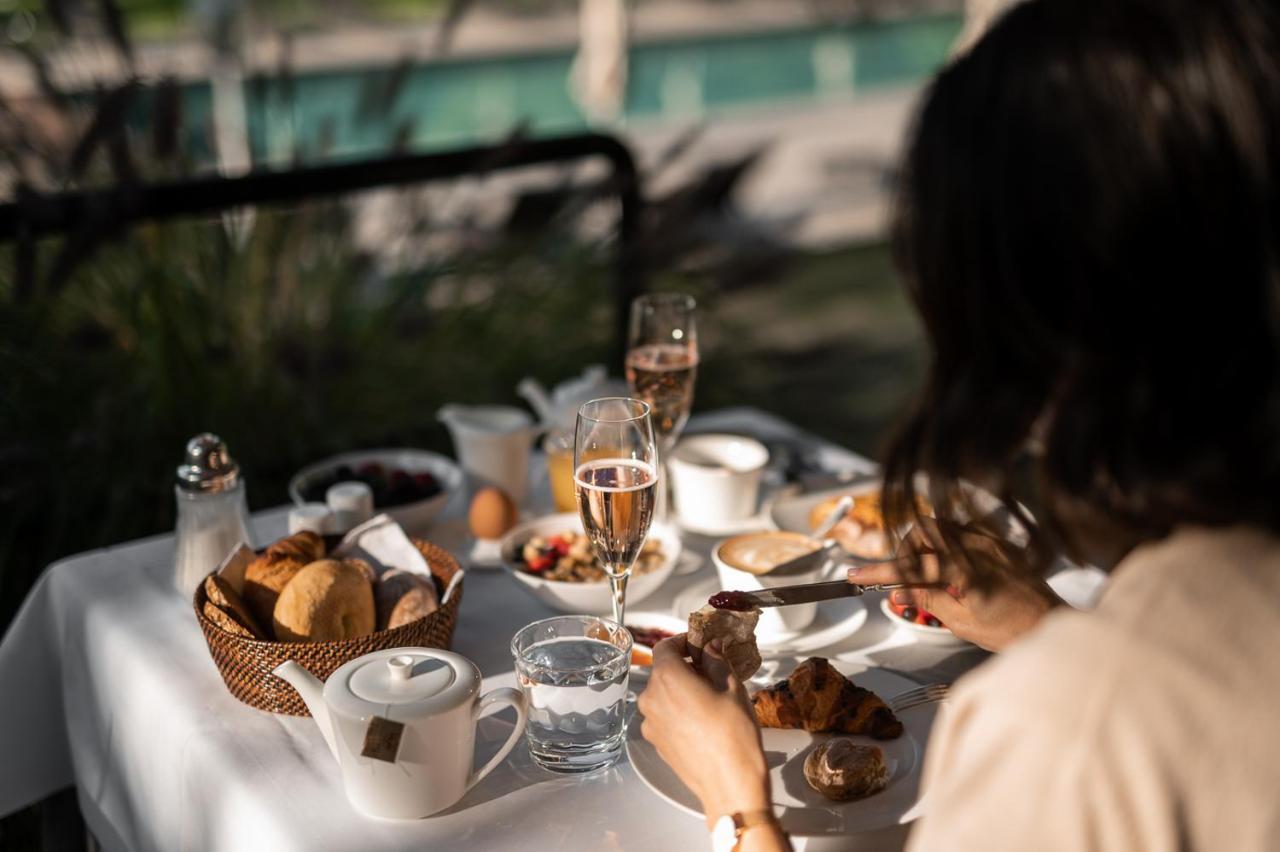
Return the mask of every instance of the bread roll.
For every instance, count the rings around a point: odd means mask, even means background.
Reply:
[[[317,534],[308,530],[303,530],[279,540],[266,548],[264,555],[272,561],[290,559],[299,561],[304,565],[322,558],[326,554],[323,539]]]
[[[439,609],[434,584],[428,579],[416,573],[391,568],[383,574],[375,587],[376,623],[379,630],[392,629],[426,616]]]
[[[705,606],[689,615],[688,624],[687,645],[695,664],[700,662],[703,648],[713,640],[720,639],[722,655],[739,681],[745,681],[758,671],[762,663],[754,634],[754,630],[760,615],[760,610],[736,611]]]
[[[370,563],[363,559],[352,557],[345,557],[343,561],[351,564],[360,570],[370,584],[376,584],[378,580],[377,573]]]
[[[324,542],[320,536],[310,531],[301,531],[278,541],[269,546],[249,564],[245,571],[243,597],[250,611],[259,624],[269,628],[272,623],[274,611],[280,592],[304,566],[322,558],[324,554]]]
[[[288,642],[311,642],[340,641],[372,633],[375,626],[375,608],[371,585],[360,567],[350,562],[326,559],[305,565],[281,591],[273,615],[276,640]]]
[[[204,586],[207,599],[204,609],[207,616],[226,631],[248,636],[258,639],[265,639],[266,635],[241,598],[234,590],[229,583],[215,574],[211,574],[206,579]],[[237,624],[244,631],[228,630],[221,619],[210,616],[208,611],[210,606],[216,609]]]
[[[264,554],[252,562],[246,569],[244,587],[244,599],[254,618],[264,625],[272,624],[275,608],[280,594],[284,587],[299,573],[306,563],[293,559],[285,559],[272,561]]]

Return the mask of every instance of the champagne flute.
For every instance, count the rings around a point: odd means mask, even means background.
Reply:
[[[658,454],[648,404],[636,399],[616,397],[589,401],[580,408],[577,418],[574,449],[575,491],[580,517],[595,554],[604,567],[611,586],[614,621],[622,626],[625,612],[625,595],[630,572],[648,533],[655,505],[658,476]]]
[[[640,296],[632,302],[625,373],[633,395],[651,405],[653,425],[663,455],[671,450],[688,419],[692,405],[699,357],[695,314],[696,301],[686,294],[665,293]]]

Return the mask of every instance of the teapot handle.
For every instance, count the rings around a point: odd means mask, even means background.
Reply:
[[[477,722],[485,709],[491,705],[501,703],[514,707],[517,713],[517,721],[510,735],[497,754],[482,767],[470,775],[466,785],[468,790],[489,774],[501,761],[505,759],[523,733],[526,725],[527,715],[526,700],[523,692],[510,688],[498,688],[487,693],[478,700],[473,711],[473,723]]]

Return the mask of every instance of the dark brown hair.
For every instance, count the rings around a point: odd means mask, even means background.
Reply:
[[[894,236],[897,259],[924,323],[931,351],[925,387],[886,452],[886,512],[892,525],[915,519],[915,472],[929,476],[929,498],[940,517],[965,517],[964,479],[985,487],[1016,511],[1020,468],[1034,493],[1038,525],[1025,518],[1041,561],[1060,546],[1077,555],[1095,532],[1129,545],[1161,537],[1177,526],[1250,524],[1280,532],[1280,198],[1280,19],[1276,3],[1251,0],[1034,0],[1015,7],[967,54],[939,73],[925,99],[904,164]],[[983,567],[967,566],[980,582]]]

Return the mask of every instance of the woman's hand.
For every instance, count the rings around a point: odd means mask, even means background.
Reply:
[[[957,532],[969,558],[996,569],[993,573],[1002,578],[992,587],[981,591],[971,588],[959,567],[930,554],[922,557],[924,581],[938,583],[940,587],[896,590],[890,594],[895,604],[912,606],[932,613],[957,636],[989,650],[998,651],[1035,626],[1047,611],[1062,602],[1042,579],[1016,567],[1022,553],[1010,544],[973,529],[959,528]],[[898,583],[906,581],[894,563],[854,567],[848,571],[848,581],[860,584]],[[932,530],[926,529],[921,533],[926,547]]]
[[[701,801],[709,826],[721,815],[770,807],[769,777],[759,733],[745,689],[732,674],[715,641],[703,650],[701,665],[705,676],[686,661],[686,638],[683,634],[660,641],[654,648],[654,662],[648,685],[639,697],[639,708],[644,717],[642,735]]]

